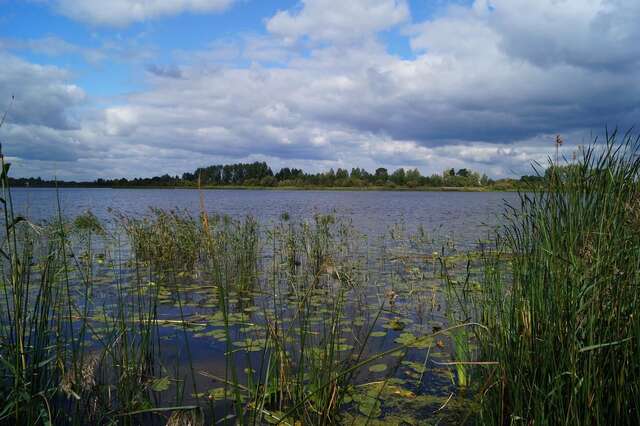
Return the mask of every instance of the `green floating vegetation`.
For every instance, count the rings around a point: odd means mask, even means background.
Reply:
[[[384,364],[380,363],[382,364],[375,364],[368,367],[368,370],[371,372],[376,373],[380,373],[386,371],[388,367],[386,366],[388,365]]]

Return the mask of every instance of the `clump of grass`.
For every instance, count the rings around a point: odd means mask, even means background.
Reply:
[[[0,250],[1,286],[2,298],[0,302],[0,399],[3,403],[0,412],[0,422],[12,421],[16,424],[34,424],[40,422],[49,422],[53,420],[49,402],[57,392],[57,384],[61,374],[60,364],[67,361],[64,347],[67,343],[65,337],[56,338],[68,325],[63,314],[54,308],[64,306],[62,292],[57,279],[64,257],[60,255],[60,243],[55,238],[45,247],[46,253],[38,274],[34,274],[34,255],[39,238],[36,234],[36,229],[23,218],[14,214],[8,176],[10,167],[0,152],[2,194],[0,201],[2,205],[2,246]]]
[[[482,320],[490,331],[478,335],[483,358],[500,363],[496,369],[481,369],[482,382],[487,384],[482,393],[481,423],[490,424],[640,424],[640,270],[639,183],[640,173],[639,140],[628,134],[621,137],[615,132],[607,135],[605,144],[594,143],[576,163],[563,167],[561,172],[552,164],[544,191],[520,193],[520,203],[508,211],[503,247],[512,257],[510,264],[499,254],[486,257],[483,290],[477,304]]]
[[[89,210],[79,215],[74,219],[73,224],[74,228],[80,233],[84,235],[90,235],[105,236],[106,232],[102,224],[98,218]]]
[[[257,228],[253,219],[242,222],[207,219],[204,233],[207,237],[205,258],[218,291],[219,310],[224,318],[227,360],[225,377],[217,377],[206,372],[200,373],[225,385],[224,395],[233,401],[233,421],[237,423],[276,423],[335,424],[339,421],[355,370],[350,369],[361,360],[367,339],[366,329],[358,347],[346,344],[344,311],[347,295],[351,287],[344,285],[342,263],[340,257],[341,248],[334,235],[335,219],[330,216],[317,215],[312,223],[297,224],[285,220],[266,233],[267,244],[260,247]],[[229,299],[253,289],[257,283],[258,255],[263,256],[266,268],[258,291],[264,292],[260,308],[260,320],[234,311]],[[241,331],[235,325],[239,321],[247,330]],[[247,349],[243,356],[238,347]]]
[[[197,262],[200,253],[202,242],[202,232],[199,226],[199,221],[186,211],[178,210],[167,210],[151,208],[149,215],[140,219],[120,214],[119,218],[130,239],[132,248],[138,260],[152,263],[156,266],[170,267],[179,270],[192,270]]]
[[[94,215],[87,213],[70,222],[62,218],[59,206],[57,218],[48,226],[39,227],[14,214],[8,176],[9,166],[0,154],[2,194],[0,198],[2,216],[2,242],[0,246],[0,424],[24,425],[45,424],[139,424],[140,419],[163,411],[153,399],[151,385],[154,379],[158,356],[157,303],[157,290],[148,290],[142,281],[143,273],[127,274],[136,277],[123,284],[123,264],[112,259],[102,260],[101,264],[112,263],[107,269],[102,268],[100,278],[113,284],[115,295],[110,306],[96,306],[93,290],[97,283],[94,247],[106,252],[109,245],[104,227]]]

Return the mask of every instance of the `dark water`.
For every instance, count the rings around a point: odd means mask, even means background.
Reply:
[[[505,201],[514,202],[518,196],[513,193],[378,191],[307,191],[273,190],[203,190],[205,208],[211,213],[225,214],[236,218],[251,215],[261,223],[269,223],[277,220],[285,212],[297,220],[311,219],[315,213],[332,213],[342,219],[351,219],[358,230],[370,236],[379,235],[387,231],[394,224],[403,223],[410,231],[420,226],[461,241],[471,242],[487,236],[487,232],[500,222],[500,217]],[[199,212],[200,196],[198,190],[182,189],[62,189],[58,192],[63,215],[72,217],[88,209],[102,219],[110,218],[109,208],[128,214],[141,215],[149,211],[150,207],[186,209],[194,213]],[[48,219],[57,214],[57,198],[55,189],[28,189],[20,188],[13,190],[14,203],[18,211],[35,221]]]

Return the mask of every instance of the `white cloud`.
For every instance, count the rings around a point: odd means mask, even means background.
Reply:
[[[494,28],[501,38],[500,46],[510,56],[523,59],[541,66],[553,66],[559,64],[566,64],[583,68],[606,69],[621,69],[640,61],[640,27],[637,20],[640,15],[640,2],[631,0],[541,0],[533,2],[521,0],[493,0],[493,12],[487,15],[488,24]]]
[[[410,15],[408,6],[405,0],[303,0],[298,11],[280,11],[267,22],[267,29],[272,33],[293,41],[301,37],[308,37],[313,40],[326,41],[337,43],[348,41],[358,40],[406,21]]]
[[[219,12],[230,6],[234,0],[110,0],[106,1],[86,0],[55,0],[56,8],[59,12],[75,20],[95,25],[124,26],[135,22],[176,15],[184,12],[201,13]]]
[[[105,133],[110,136],[130,136],[135,130],[139,123],[138,116],[134,108],[129,107],[113,107],[105,110],[105,118],[104,122],[105,126]]]
[[[10,118],[11,122],[18,124],[43,126],[55,129],[67,130],[78,126],[77,121],[71,111],[84,102],[86,96],[83,90],[68,81],[71,77],[66,71],[58,67],[37,65],[27,62],[9,54],[0,51],[0,61],[3,65],[0,69],[0,106],[15,94],[15,101],[12,106]]]
[[[68,42],[58,37],[49,35],[41,38],[31,39],[22,39],[4,38],[0,39],[0,49],[13,50],[29,50],[35,53],[41,54],[53,57],[62,55],[73,54],[80,55],[88,62],[94,64],[98,64],[106,58],[106,54],[99,49],[84,48]]]

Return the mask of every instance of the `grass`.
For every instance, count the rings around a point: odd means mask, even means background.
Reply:
[[[153,399],[152,382],[158,363],[157,293],[145,291],[141,270],[133,270],[130,282],[123,283],[124,265],[109,256],[99,257],[94,246],[97,240],[105,236],[105,231],[93,215],[80,216],[72,223],[64,221],[61,215],[45,226],[37,226],[14,214],[7,176],[10,167],[2,161],[2,173],[4,242],[2,246],[0,332],[0,424],[32,425],[37,424],[104,424],[109,423],[134,424],[159,408]],[[108,308],[96,305],[97,265],[107,263],[100,272],[111,281],[114,303]]]
[[[640,318],[638,314],[640,295],[640,174],[639,141],[628,134],[623,136],[615,133],[607,135],[605,143],[596,143],[584,151],[581,158],[561,174],[552,174],[545,192],[521,193],[519,205],[509,208],[506,217],[507,226],[498,251],[486,256],[482,292],[475,294],[477,315],[489,331],[478,335],[482,359],[498,362],[498,367],[478,370],[478,380],[484,384],[479,422],[485,424],[640,424]]]

